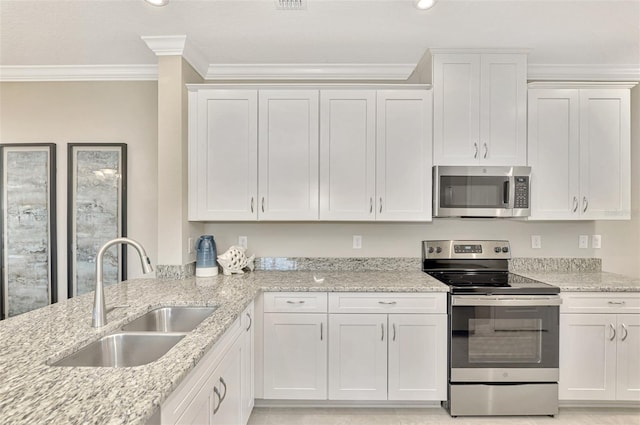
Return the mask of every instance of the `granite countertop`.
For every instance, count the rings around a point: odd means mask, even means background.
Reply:
[[[630,277],[614,273],[595,271],[562,271],[564,272],[552,271],[539,272],[533,271],[515,271],[515,273],[526,277],[544,282],[559,287],[562,292],[640,292],[640,279]]]
[[[53,423],[58,424],[143,424],[158,411],[159,407],[206,352],[223,334],[260,290],[281,291],[447,292],[447,286],[419,271],[405,272],[282,272],[260,271],[240,275],[178,280],[138,279],[111,286],[105,290],[107,306],[127,306],[109,311],[107,326],[97,329],[91,328],[92,293],[67,300],[0,322],[0,422],[7,424]],[[160,359],[147,365],[123,368],[54,367],[49,364],[114,331],[153,308],[168,305],[217,305],[218,309]],[[324,282],[315,282],[314,274],[318,280],[324,278]]]

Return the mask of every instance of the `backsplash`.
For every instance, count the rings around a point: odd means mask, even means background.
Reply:
[[[402,257],[373,257],[369,258],[355,257],[260,257],[255,259],[255,270],[264,271],[313,271],[317,270],[328,271],[395,271],[420,270],[422,266],[420,258]],[[601,272],[601,258],[511,258],[509,262],[509,270],[513,272]],[[186,279],[195,275],[195,262],[183,266],[163,265],[158,265],[156,274],[157,278],[166,279]]]

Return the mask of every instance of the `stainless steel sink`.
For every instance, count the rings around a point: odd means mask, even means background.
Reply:
[[[66,357],[52,364],[54,366],[105,367],[129,367],[147,364],[159,359],[184,337],[185,333],[163,333],[131,332],[129,333],[116,333],[108,335],[86,346],[77,352]]]
[[[171,332],[188,332],[194,329],[200,323],[215,311],[217,307],[174,306],[154,309],[126,325],[122,327],[122,331]]]

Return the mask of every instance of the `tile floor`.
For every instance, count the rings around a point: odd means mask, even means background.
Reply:
[[[456,425],[611,425],[640,425],[640,409],[626,408],[561,408],[559,415],[554,417],[540,416],[510,417],[465,417],[451,418],[444,409],[437,407],[423,409],[413,408],[394,409],[356,408],[305,408],[255,407],[247,425],[441,425],[445,424]]]

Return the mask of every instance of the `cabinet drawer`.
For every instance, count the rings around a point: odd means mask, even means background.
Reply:
[[[596,293],[592,292],[578,292],[576,293],[562,293],[561,295],[563,302],[561,306],[561,313],[640,313],[640,292],[600,292]]]
[[[323,313],[327,313],[327,294],[323,292],[314,293],[312,292],[268,292],[264,294],[264,312],[298,312]]]
[[[331,293],[329,296],[329,313],[446,313],[446,293]]]

